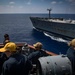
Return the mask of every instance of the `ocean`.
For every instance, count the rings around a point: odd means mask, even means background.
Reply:
[[[35,29],[35,27],[34,29],[29,17],[31,16],[40,17],[48,17],[48,14],[0,14],[0,43],[3,43],[4,37],[3,37],[5,33],[9,34],[10,38],[11,41],[14,42],[24,42],[22,43],[26,42],[31,45],[32,45],[37,42],[41,42],[43,45],[43,49],[53,52],[59,54],[66,54],[67,49],[69,48],[67,44],[69,41],[69,40],[64,39],[60,37],[57,37],[49,35],[46,33],[41,32]],[[75,19],[75,14],[51,14],[51,17],[61,17],[67,19]]]

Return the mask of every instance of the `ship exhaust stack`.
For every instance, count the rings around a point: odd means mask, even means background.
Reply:
[[[51,18],[50,13],[51,15],[51,11],[52,9],[51,8],[46,10],[50,11],[49,12],[49,18]]]

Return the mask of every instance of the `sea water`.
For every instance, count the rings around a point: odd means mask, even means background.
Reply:
[[[48,33],[41,32],[37,30],[34,28],[33,27],[32,22],[31,22],[29,17],[31,16],[40,17],[48,17],[48,14],[0,14],[0,43],[3,43],[4,37],[3,37],[5,33],[9,34],[10,38],[11,41],[14,42],[24,42],[22,43],[26,42],[31,45],[32,45],[37,42],[41,42],[43,44],[43,48],[46,50],[59,54],[66,54],[67,48],[68,50],[68,45],[66,44],[70,41],[64,39],[60,37],[57,37],[46,34]],[[57,17],[57,18],[59,17],[67,19],[75,19],[75,14],[52,14],[51,17]]]

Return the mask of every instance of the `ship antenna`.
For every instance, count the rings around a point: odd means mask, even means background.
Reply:
[[[51,8],[46,10],[50,11],[49,12],[49,18],[51,18],[50,14],[52,9]]]

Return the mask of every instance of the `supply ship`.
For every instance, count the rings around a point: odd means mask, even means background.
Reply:
[[[50,17],[50,13],[51,9],[47,9],[49,10],[49,18],[33,17],[30,17],[30,19],[34,27],[37,29],[47,32],[58,35],[61,35],[72,39],[75,38],[75,20],[68,19],[67,21],[67,19],[59,18],[52,18]]]

